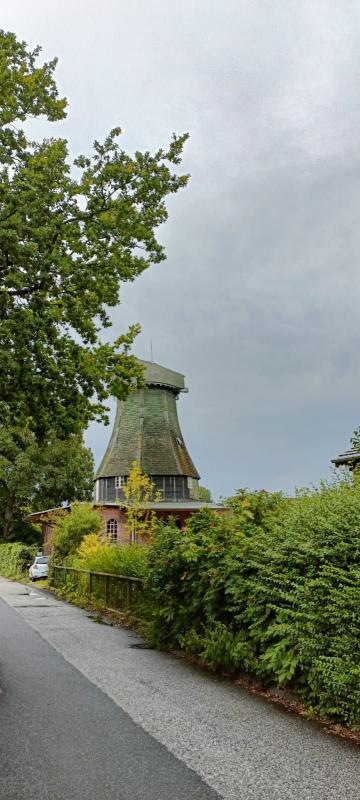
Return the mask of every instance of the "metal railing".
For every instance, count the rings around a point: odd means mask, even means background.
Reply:
[[[50,580],[52,587],[74,592],[80,597],[90,601],[94,600],[104,604],[106,608],[123,611],[135,611],[139,605],[143,587],[143,581],[139,578],[108,573],[96,572],[69,567],[53,565],[51,571]]]

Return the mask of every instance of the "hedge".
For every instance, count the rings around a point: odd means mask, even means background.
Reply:
[[[35,557],[37,550],[37,546],[29,546],[19,542],[15,542],[13,543],[6,543],[0,544],[0,575],[4,577],[13,578],[19,578],[23,576],[27,573],[28,565]]]
[[[207,508],[188,519],[186,530],[182,531],[173,523],[160,525],[149,548],[126,546],[117,548],[102,545],[95,533],[84,536],[90,526],[75,516],[65,521],[70,533],[76,527],[78,548],[66,556],[73,565],[97,571],[106,571],[145,577],[145,590],[141,606],[145,632],[155,646],[165,649],[179,649],[195,655],[210,666],[255,677],[265,684],[290,688],[303,698],[310,712],[321,713],[356,729],[360,728],[360,483],[356,475],[354,483],[344,478],[298,494],[297,498],[287,499],[278,494],[267,498],[263,492],[252,496],[240,491],[230,503],[229,516],[217,515]],[[69,534],[65,542],[75,544]]]
[[[292,688],[303,697],[309,709],[336,719],[356,728],[360,728],[360,487],[357,480],[354,486],[343,480],[301,494],[292,501],[284,501],[274,517],[269,519],[266,533],[258,527],[252,536],[243,532],[239,516],[230,518],[217,516],[205,509],[190,518],[185,532],[172,525],[161,528],[150,547],[147,586],[149,605],[152,609],[148,633],[154,645],[164,648],[177,648],[196,655],[209,665],[256,676],[264,683]]]

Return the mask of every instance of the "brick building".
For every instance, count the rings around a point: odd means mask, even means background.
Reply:
[[[177,410],[177,402],[181,393],[187,392],[183,375],[152,362],[142,361],[144,369],[144,386],[128,396],[126,400],[118,401],[115,421],[110,440],[94,479],[94,506],[100,509],[104,522],[104,534],[113,542],[128,540],[129,535],[126,523],[126,509],[124,505],[124,488],[134,462],[150,477],[155,489],[161,493],[161,502],[144,504],[144,514],[154,512],[158,518],[174,517],[180,527],[184,526],[187,518],[205,505],[220,513],[227,511],[222,505],[201,502],[199,498],[199,474],[188,452],[180,427]],[[29,520],[40,522],[43,526],[44,548],[48,550],[51,536],[51,511],[30,515]]]

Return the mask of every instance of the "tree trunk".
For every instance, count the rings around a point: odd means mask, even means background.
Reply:
[[[14,498],[10,495],[5,502],[3,512],[3,538],[7,539],[13,529],[14,523]]]

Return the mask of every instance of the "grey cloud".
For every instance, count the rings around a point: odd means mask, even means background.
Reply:
[[[138,355],[149,358],[152,339],[155,360],[186,373],[190,394],[180,399],[179,411],[188,447],[205,482],[218,494],[228,494],[239,486],[293,489],[327,474],[330,458],[347,445],[352,430],[359,422],[359,265],[360,9],[355,0],[217,1],[144,0],[128,4],[107,0],[103,3],[48,3],[34,0],[26,13],[22,0],[15,0],[3,14],[3,26],[15,30],[31,43],[42,42],[48,57],[58,53],[60,86],[70,99],[70,114],[60,131],[71,139],[74,152],[88,150],[94,137],[102,137],[111,126],[120,122],[124,129],[124,147],[153,147],[166,143],[172,131],[190,130],[191,134],[183,166],[193,174],[189,188],[169,201],[170,219],[160,232],[168,253],[168,262],[152,268],[133,285],[123,286],[121,306],[112,312],[115,334],[138,319],[144,328],[137,345]],[[99,459],[110,431],[94,425],[87,436]]]

